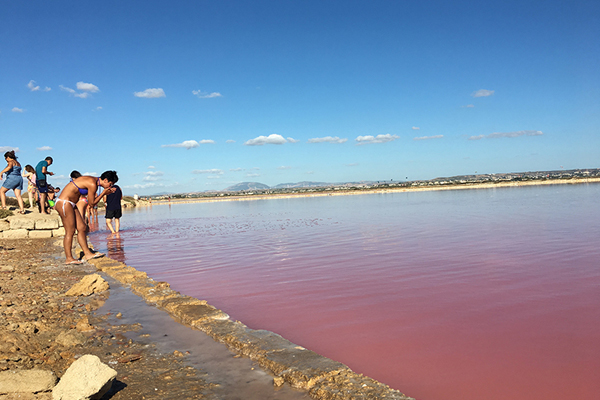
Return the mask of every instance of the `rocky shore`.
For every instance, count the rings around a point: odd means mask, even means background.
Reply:
[[[65,380],[66,372],[77,361],[88,355],[98,356],[100,362],[116,371],[116,377],[109,391],[102,399],[410,399],[397,391],[372,379],[353,372],[348,367],[292,343],[272,332],[249,329],[239,321],[231,321],[225,313],[211,306],[204,301],[185,296],[170,289],[168,282],[156,282],[146,276],[146,274],[109,258],[95,259],[93,265],[89,263],[73,267],[62,264],[62,252],[55,239],[0,239],[0,374],[39,371],[51,372],[55,377]],[[234,367],[228,366],[224,373],[211,374],[210,368],[224,368],[222,364],[208,363],[192,366],[190,353],[186,348],[166,352],[157,345],[157,336],[162,336],[159,331],[154,336],[145,333],[134,315],[121,324],[119,308],[114,306],[108,311],[103,306],[117,286],[138,295],[148,303],[169,313],[178,322],[206,334],[229,349],[229,358],[251,360],[252,366],[239,364]],[[268,388],[261,387],[261,397],[251,396],[250,391],[256,392],[256,386],[232,386],[224,379],[222,381],[208,378],[210,375],[228,376],[236,373],[228,368],[263,369]],[[0,399],[67,399],[52,392],[52,388],[35,393],[38,389],[27,389],[29,391],[9,392],[0,383]],[[87,288],[79,291],[70,290],[83,280],[91,280]],[[104,278],[112,283],[109,290]]]
[[[89,354],[98,356],[102,362],[117,371],[117,377],[105,398],[116,399],[141,399],[160,398],[165,399],[210,398],[211,385],[202,379],[202,371],[186,366],[182,353],[165,354],[158,351],[149,338],[140,337],[134,340],[124,336],[141,328],[138,324],[117,324],[109,322],[111,315],[97,313],[109,296],[110,291],[106,290],[86,296],[66,294],[83,277],[97,270],[90,264],[74,267],[62,265],[61,249],[55,245],[53,239],[0,239],[0,347],[0,372],[36,371],[51,371],[56,377],[61,378],[70,365],[77,359]],[[0,393],[0,399],[53,399],[51,391],[36,393],[21,392],[11,393]]]

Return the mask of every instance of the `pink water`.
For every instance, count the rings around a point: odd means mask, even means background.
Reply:
[[[206,300],[253,328],[270,330],[420,400],[539,399],[597,399],[600,392],[600,220],[600,185],[560,186],[290,199],[155,206],[123,215],[121,237],[107,239],[107,231],[91,234],[94,244],[159,280],[167,280],[175,290]]]

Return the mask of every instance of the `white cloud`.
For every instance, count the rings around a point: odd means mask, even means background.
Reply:
[[[502,132],[497,132],[486,135],[482,134],[483,135],[472,136],[467,139],[470,140],[479,140],[485,138],[492,138],[490,139],[499,138],[514,138],[524,136],[539,136],[543,135],[543,131],[529,130],[522,130],[524,131]]]
[[[287,141],[291,143],[297,143],[301,141],[296,139],[289,137],[288,136]]]
[[[194,90],[191,92],[199,98],[207,99],[208,98],[213,98],[222,97],[222,94],[221,94],[217,92],[208,93],[204,93],[199,90]]]
[[[227,140],[226,143],[231,144],[231,143],[235,143],[237,141],[233,140]]]
[[[399,138],[399,136],[395,135],[388,134],[382,135],[384,134],[375,136],[370,135],[364,136],[359,136],[355,139],[358,143],[356,144],[362,145],[360,144],[381,143],[390,142],[395,140]]]
[[[148,165],[148,169],[155,169],[155,166],[151,166],[153,165],[149,166]]]
[[[245,175],[248,177],[257,177],[261,176],[260,174],[256,173],[249,173]]]
[[[245,171],[243,170],[245,169],[239,168],[232,168],[234,169],[230,169],[230,171],[235,172]]]
[[[413,130],[420,130],[420,127],[413,126],[412,129]]]
[[[187,140],[181,143],[175,144],[160,145],[164,148],[166,147],[185,148],[189,150],[189,149],[199,147],[200,144],[195,140]]]
[[[161,180],[161,177],[165,174],[161,171],[148,171],[143,174],[145,174],[145,178],[144,176],[143,181],[156,181]]]
[[[99,111],[103,109],[103,107],[99,106],[97,107],[92,111]]]
[[[76,83],[77,90],[88,92],[95,93],[99,91],[99,89],[96,85],[89,83],[79,82]]]
[[[134,96],[142,98],[157,98],[166,97],[166,95],[163,89],[161,88],[150,88],[140,92],[134,92]]]
[[[268,144],[274,144],[279,145],[283,144],[287,142],[285,138],[284,138],[280,135],[276,134],[272,134],[268,136],[260,136],[254,139],[249,140],[243,144],[250,146],[258,146]]]
[[[2,153],[2,154],[6,152],[14,150],[15,152],[19,152],[19,148],[18,147],[4,146],[0,146],[0,153]]]
[[[486,137],[484,136],[486,135],[482,134],[480,135],[472,136],[467,139],[470,140],[480,140]]]
[[[38,90],[46,91],[46,92],[51,90],[51,88],[47,87],[46,87],[42,90],[40,86],[36,86],[34,80],[30,80],[30,81],[27,85],[28,88],[32,91],[40,91]]]
[[[335,137],[329,136],[325,136],[327,137],[316,138],[312,138],[308,140],[308,143],[333,143],[340,144],[345,143],[348,139],[344,138],[342,139],[336,136]]]
[[[72,94],[76,93],[77,92],[73,89],[68,87],[62,86],[64,85],[59,85],[59,88],[64,91],[66,91]]]
[[[486,97],[491,96],[493,95],[495,91],[493,90],[480,89],[472,93],[471,96],[476,98],[479,97]]]
[[[75,97],[82,98],[86,98],[90,96],[90,93],[94,93],[100,90],[95,86],[95,85],[83,83],[84,82],[79,82],[78,81],[77,86],[79,90],[86,90],[86,91],[78,93],[77,91],[71,88],[60,85],[59,86],[60,89],[67,92],[71,94]],[[88,89],[80,89],[80,87],[84,87]],[[92,86],[87,86],[90,85]]]
[[[206,170],[193,170],[192,173],[195,174],[215,174],[220,175],[224,174],[224,171],[220,169],[208,169]]]
[[[488,135],[487,134],[487,138],[513,138],[523,136],[538,136],[543,135],[543,132],[539,131],[531,130],[522,130],[524,131],[507,132],[503,133],[499,132],[492,133]]]
[[[287,166],[280,166],[278,167],[277,168],[277,169],[282,170],[289,170],[293,167]]]
[[[35,82],[34,80],[30,80],[30,81],[27,85],[28,88],[32,91],[38,91],[40,90],[40,86],[35,86]]]
[[[88,176],[98,176],[100,175],[95,172],[85,172],[81,175]]]
[[[16,107],[15,107],[10,111],[18,113],[22,113],[26,110]]]
[[[476,107],[472,104],[467,105],[461,107],[463,108],[472,108]]]
[[[436,135],[434,136],[428,136],[416,137],[412,140],[424,140],[435,139],[439,139],[445,137],[442,135]]]
[[[215,141],[213,140],[200,140],[199,144],[215,144]]]
[[[44,146],[36,148],[38,151],[49,151],[53,149],[49,146]]]

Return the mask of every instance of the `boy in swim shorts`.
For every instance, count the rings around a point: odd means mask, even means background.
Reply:
[[[37,179],[36,184],[40,197],[40,212],[43,214],[49,214],[50,212],[46,210],[46,201],[48,194],[48,188],[47,179],[46,175],[55,175],[46,169],[53,163],[52,157],[47,157],[38,163],[35,170]]]
[[[105,200],[106,206],[106,213],[105,215],[107,228],[113,233],[118,233],[120,229],[120,219],[122,215],[121,203],[122,195],[122,191],[118,185],[112,185],[116,189],[114,192],[107,195]],[[115,219],[114,227],[113,229],[112,220]]]

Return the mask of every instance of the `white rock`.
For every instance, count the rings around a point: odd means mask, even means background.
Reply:
[[[64,294],[67,296],[88,296],[94,293],[102,292],[109,289],[108,283],[98,274],[91,274],[82,278],[82,279]]]
[[[77,400],[100,399],[110,388],[117,375],[116,371],[107,365],[102,363],[98,357],[93,355],[84,355],[73,363],[67,370],[58,384],[54,388],[52,392],[53,400]]]

